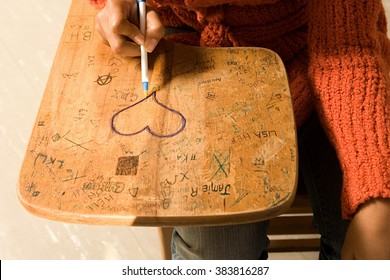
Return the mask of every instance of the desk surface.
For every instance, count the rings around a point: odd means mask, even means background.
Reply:
[[[33,214],[58,221],[93,224],[150,226],[241,223],[267,219],[286,211],[294,198],[297,175],[297,156],[294,121],[286,73],[280,58],[269,50],[258,48],[197,48],[162,41],[155,52],[149,56],[150,93],[144,97],[141,86],[140,60],[120,58],[113,55],[110,49],[102,44],[94,30],[96,11],[82,0],[74,0],[72,4],[20,173],[18,194],[21,204]]]

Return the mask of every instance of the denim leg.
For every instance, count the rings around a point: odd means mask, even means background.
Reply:
[[[201,259],[206,260],[218,259],[222,260],[233,259],[247,260],[254,259],[268,259],[267,249],[269,242],[267,235],[268,225],[268,221],[254,223],[235,225],[199,227],[179,227],[175,228],[172,238],[172,259],[177,260],[197,260]]]
[[[333,147],[328,140],[326,135],[322,128],[317,115],[314,113],[307,123],[300,129],[298,135],[299,157],[299,167],[301,175],[311,201],[313,210],[314,218],[313,222],[319,231],[321,235],[320,259],[340,259],[341,255],[341,250],[348,225],[348,221],[343,221],[341,215],[341,203],[342,173],[336,153]]]

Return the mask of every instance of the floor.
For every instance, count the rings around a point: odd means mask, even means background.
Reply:
[[[25,0],[14,1],[0,0],[1,11],[0,22],[0,60],[1,64],[0,75],[5,78],[0,79],[0,178],[0,221],[0,259],[89,259],[93,260],[108,259],[116,259],[120,260],[131,259],[161,259],[160,247],[156,228],[118,227],[80,225],[62,223],[46,220],[32,215],[22,208],[18,202],[16,194],[16,187],[19,171],[52,63],[69,8],[71,0],[58,0],[54,1],[40,0],[31,1]],[[309,253],[271,254],[270,259],[317,259],[318,252],[307,252]],[[390,13],[390,0],[383,0],[389,15]]]

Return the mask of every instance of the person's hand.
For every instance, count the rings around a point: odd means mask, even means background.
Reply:
[[[351,221],[345,239],[342,251],[342,259],[390,259],[390,199],[372,199],[362,205]]]
[[[98,14],[96,18],[96,29],[101,36],[104,43],[112,48],[113,52],[118,55],[126,57],[133,57],[141,55],[139,45],[144,44],[147,52],[152,52],[160,40],[164,35],[164,28],[156,11],[147,6],[146,21],[146,34],[142,34],[138,27],[139,25],[138,13],[136,0],[107,0],[106,6]]]

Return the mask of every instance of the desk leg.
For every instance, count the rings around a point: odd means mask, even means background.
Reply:
[[[162,259],[165,260],[171,260],[171,239],[173,231],[173,228],[171,227],[160,227],[159,229],[158,227],[158,232],[160,240],[161,246]]]

